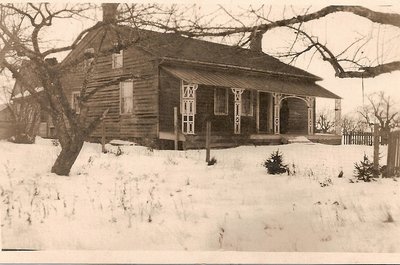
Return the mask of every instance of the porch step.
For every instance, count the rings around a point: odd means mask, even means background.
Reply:
[[[295,143],[302,143],[313,144],[309,139],[304,136],[282,136],[282,143],[286,144]]]

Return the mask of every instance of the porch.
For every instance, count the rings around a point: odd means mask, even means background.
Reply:
[[[204,146],[206,121],[211,121],[212,125],[211,134],[214,147],[235,146],[245,144],[282,144],[288,137],[305,136],[311,141],[340,144],[340,136],[315,134],[315,97],[329,97],[335,99],[335,110],[336,120],[340,120],[340,101],[339,97],[312,82],[304,82],[300,80],[283,80],[265,76],[253,75],[246,73],[231,73],[227,71],[223,72],[184,68],[163,67],[168,76],[173,79],[170,83],[174,84],[175,89],[169,88],[170,97],[179,97],[179,102],[176,120],[178,127],[179,136],[176,136],[170,126],[160,123],[159,139],[168,140],[174,140],[178,137],[184,144],[186,148],[195,148]],[[159,107],[171,109],[176,106],[170,105]],[[335,132],[341,133],[339,125]],[[173,121],[169,119],[171,125]]]

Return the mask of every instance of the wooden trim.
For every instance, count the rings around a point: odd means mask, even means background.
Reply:
[[[269,103],[269,107],[268,112],[270,114],[266,114],[269,115],[269,120],[267,128],[267,132],[269,133],[273,133],[274,127],[274,102],[273,95],[274,94],[266,92],[269,94],[269,100],[268,98]]]
[[[118,69],[123,68],[124,62],[124,55],[123,50],[120,50],[119,53],[112,53],[111,55],[112,69]],[[115,66],[115,58],[116,56],[120,56],[122,58],[121,65],[118,67]]]
[[[133,115],[133,97],[134,99],[133,92],[133,80],[124,80],[126,81],[121,81],[119,84],[119,110],[120,116],[129,116]],[[122,84],[124,83],[132,83],[132,112],[130,113],[122,112]]]
[[[259,91],[256,91],[256,130],[259,134],[259,125],[260,119],[259,121],[260,111],[260,98]]]

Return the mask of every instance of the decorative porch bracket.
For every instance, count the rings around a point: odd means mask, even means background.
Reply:
[[[306,97],[306,101],[308,109],[308,120],[307,118],[308,124],[308,135],[312,135],[314,132],[314,102],[315,98],[313,97]]]
[[[274,134],[280,134],[280,107],[282,95],[278,93],[273,93],[274,101]]]
[[[241,96],[244,90],[245,89],[233,88],[232,87],[232,91],[234,94],[234,133],[236,134],[240,134],[241,128],[241,107],[242,103]]]
[[[336,135],[340,135],[341,133],[341,99],[335,99],[335,133]]]
[[[302,100],[306,102],[307,108],[307,129],[308,135],[312,135],[314,132],[314,105],[315,97],[302,97],[294,95],[283,95],[278,93],[274,93],[274,133],[276,134],[280,134],[280,108],[282,100],[289,98],[297,98]]]
[[[182,132],[186,134],[194,134],[195,123],[196,105],[196,91],[199,85],[195,84],[185,84],[182,80],[181,85],[181,101],[182,123]]]

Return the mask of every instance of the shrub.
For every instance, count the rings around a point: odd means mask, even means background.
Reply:
[[[362,161],[359,162],[361,163],[355,163],[355,171],[354,169],[355,177],[359,180],[361,180],[365,182],[370,182],[374,176],[375,171],[373,166],[373,162],[370,161],[367,155],[364,154],[364,157]],[[378,174],[380,173],[378,172],[377,172]]]
[[[332,178],[326,177],[324,180],[319,182],[320,186],[323,187],[327,187],[331,185],[333,185],[333,183],[331,179]]]
[[[288,172],[288,166],[284,164],[283,163],[283,155],[277,150],[270,155],[270,158],[265,161],[264,160],[263,166],[268,170],[266,171],[270,174],[281,174],[287,172]]]
[[[111,150],[106,150],[106,153],[110,153],[115,155],[116,156],[120,156],[124,153],[122,149],[121,150],[120,145],[119,147],[118,145],[116,150],[110,149]]]
[[[214,157],[213,157],[208,161],[207,165],[210,166],[211,166],[217,163],[217,159]]]

